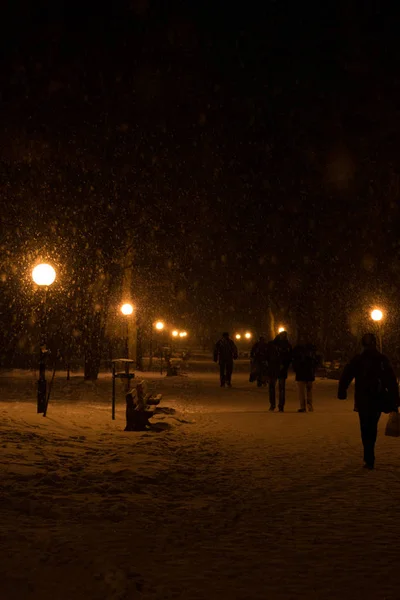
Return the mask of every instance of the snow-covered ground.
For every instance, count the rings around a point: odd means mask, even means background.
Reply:
[[[166,429],[159,433],[124,433],[124,395],[120,387],[116,421],[111,421],[111,377],[105,374],[95,384],[85,383],[79,375],[66,382],[64,373],[56,377],[47,418],[35,413],[36,382],[34,373],[3,373],[0,378],[1,453],[0,530],[1,544],[0,593],[1,600],[184,599],[282,600],[297,599],[398,599],[400,595],[399,561],[400,557],[400,440],[383,437],[384,416],[377,448],[376,471],[363,471],[357,418],[351,403],[335,400],[336,382],[317,380],[314,414],[298,414],[294,380],[289,380],[286,413],[268,413],[267,391],[248,383],[246,374],[237,372],[232,389],[219,389],[217,376],[210,367],[202,374],[197,367],[193,375],[166,379],[152,374],[153,386],[164,395],[161,407],[172,409],[156,416]]]

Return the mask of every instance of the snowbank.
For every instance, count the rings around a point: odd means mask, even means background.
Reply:
[[[397,562],[400,527],[397,512],[400,489],[400,441],[380,436],[377,449],[377,470],[372,472],[363,471],[357,420],[350,402],[335,401],[336,382],[317,381],[314,414],[298,414],[294,381],[289,381],[286,413],[268,413],[266,391],[248,383],[246,375],[236,373],[233,389],[219,389],[216,372],[173,378],[149,377],[149,384],[164,395],[161,407],[172,409],[155,417],[167,426],[164,432],[124,433],[124,399],[121,385],[115,422],[111,420],[111,377],[105,374],[94,384],[84,382],[80,375],[67,382],[63,374],[56,378],[46,419],[35,413],[36,375],[18,372],[0,375],[1,462],[0,529],[2,548],[0,597],[5,600],[173,598],[192,599],[291,599],[398,598]]]

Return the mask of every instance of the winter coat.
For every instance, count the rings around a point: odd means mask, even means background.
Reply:
[[[220,363],[228,363],[232,362],[238,358],[238,354],[237,347],[231,339],[222,337],[216,344],[214,350],[214,361]]]
[[[278,336],[272,341],[268,342],[268,350],[267,354],[268,368],[268,377],[271,379],[286,379],[288,374],[288,369],[292,359],[292,347],[287,340],[283,340]]]
[[[288,369],[292,359],[292,345],[286,340],[282,340],[279,335],[272,341],[268,342],[268,377],[271,379],[286,379],[288,374]]]
[[[307,344],[303,345],[297,345],[293,351],[293,366],[296,376],[296,381],[305,382],[311,382],[315,381],[315,374],[318,363],[318,359],[315,346],[311,344]]]
[[[381,412],[383,408],[383,396],[393,410],[396,410],[399,405],[399,391],[396,377],[387,357],[383,355],[375,348],[369,348],[353,358],[345,367],[339,383],[338,394],[339,399],[347,399],[347,390],[353,379],[355,379],[354,410],[358,412]]]
[[[268,355],[268,346],[267,342],[263,341],[257,341],[253,346],[251,350],[250,357],[256,361],[259,362],[263,362],[267,361]]]
[[[263,381],[267,379],[267,370],[268,348],[268,344],[264,341],[257,341],[253,346],[250,353],[251,361],[251,368],[249,381],[252,382],[256,380]]]

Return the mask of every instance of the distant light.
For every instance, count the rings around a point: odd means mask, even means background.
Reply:
[[[39,264],[33,269],[32,274],[32,278],[35,283],[40,286],[50,286],[54,282],[56,277],[56,273],[54,269],[51,265],[47,264]]]
[[[282,333],[282,332],[286,331],[284,327],[281,326],[280,328],[279,326],[278,333]]]
[[[164,329],[164,323],[162,321],[158,321],[157,323],[156,321],[155,328],[160,331]]]
[[[183,337],[187,337],[187,335],[188,335],[186,331],[184,331],[180,333],[180,336]]]
[[[241,334],[236,334],[235,337],[237,340],[241,339]]]
[[[245,336],[246,339],[250,339],[252,336],[253,335],[249,332],[247,332],[246,331]]]
[[[130,303],[126,303],[121,306],[121,310],[120,308],[122,314],[127,316],[132,314],[133,312],[133,307]]]
[[[383,317],[383,315],[382,311],[378,309],[374,309],[371,313],[371,316],[372,320],[377,321],[381,321]]]
[[[173,337],[177,337],[178,336],[178,332],[179,331],[176,330],[172,331],[172,335]]]

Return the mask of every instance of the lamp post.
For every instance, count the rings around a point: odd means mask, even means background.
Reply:
[[[382,324],[383,316],[383,312],[379,309],[375,309],[371,311],[371,318],[377,325],[378,334],[379,346],[380,351],[382,354],[383,345]]]
[[[172,341],[176,340],[179,335],[179,334],[178,330],[173,330],[171,336],[172,334]],[[171,345],[171,352],[173,353],[175,349],[173,342]]]
[[[39,287],[43,288],[43,307],[40,322],[40,344],[39,367],[39,375],[37,393],[37,413],[46,416],[47,410],[47,384],[45,374],[46,370],[47,342],[47,309],[46,305],[48,288],[55,281],[56,273],[53,267],[48,264],[43,263],[36,266],[32,272],[32,279]]]
[[[133,308],[132,304],[128,303],[124,303],[121,307],[120,309],[122,314],[126,317],[126,325],[125,346],[125,352],[126,358],[129,358],[129,321],[128,317],[132,314],[134,309]]]
[[[163,321],[159,320],[154,323],[154,327],[158,333],[160,333],[164,331],[165,325]],[[160,355],[160,373],[162,376],[163,372],[163,349],[161,344],[159,345]]]

